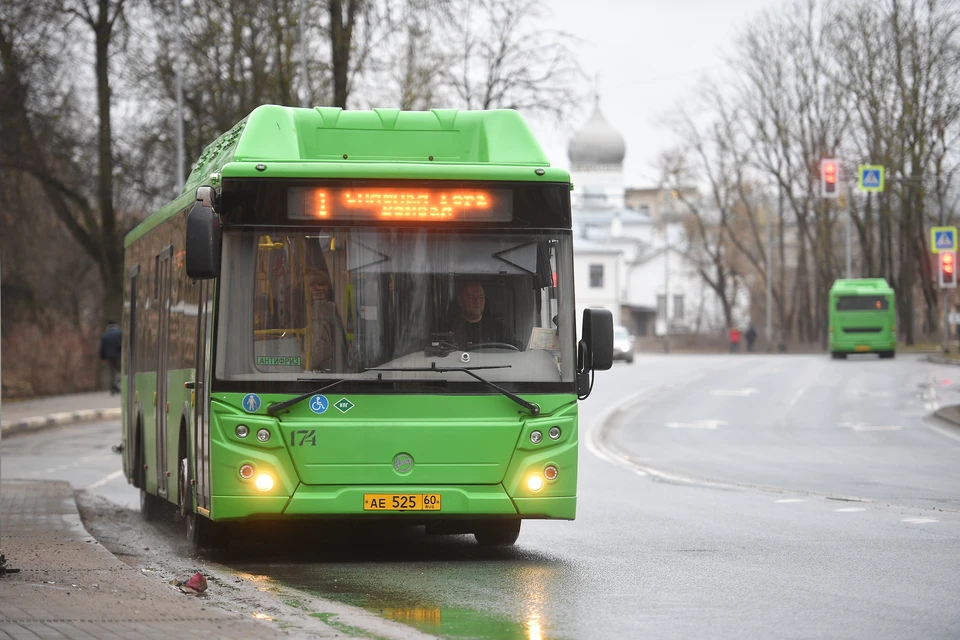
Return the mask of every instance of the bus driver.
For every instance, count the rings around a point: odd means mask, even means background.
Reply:
[[[484,316],[485,302],[485,294],[482,285],[477,282],[468,282],[461,286],[457,299],[459,307],[459,313],[450,330],[454,337],[455,342],[462,350],[474,345],[496,343],[505,343],[520,349],[521,344],[501,319],[490,315]]]
[[[310,361],[312,370],[343,372],[346,360],[345,351],[346,342],[344,330],[330,292],[331,282],[328,273],[323,270],[313,270],[308,273],[308,296],[311,314],[310,333]]]

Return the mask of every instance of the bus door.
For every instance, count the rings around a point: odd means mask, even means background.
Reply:
[[[194,477],[196,481],[196,507],[209,511],[211,490],[210,483],[210,446],[208,409],[209,405],[209,374],[210,352],[212,345],[212,304],[214,285],[213,281],[199,281],[196,352],[196,367],[194,391],[195,396],[194,405]]]
[[[139,264],[130,269],[128,273],[129,283],[129,319],[126,337],[127,348],[126,355],[127,386],[126,391],[126,443],[125,452],[127,463],[126,467],[131,474],[135,473],[136,462],[135,458],[137,450],[135,440],[136,436],[137,410],[136,383],[136,346],[138,342],[137,335],[138,326],[137,322],[138,280],[140,269]]]
[[[169,349],[169,335],[171,292],[171,259],[174,247],[170,245],[159,254],[157,265],[157,280],[159,309],[157,373],[156,385],[156,408],[157,476],[158,494],[166,498],[168,488],[167,437],[167,415],[169,410],[167,396],[167,373]]]

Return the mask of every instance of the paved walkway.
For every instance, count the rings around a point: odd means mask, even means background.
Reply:
[[[290,637],[266,624],[212,607],[206,607],[202,599],[183,594],[169,586],[144,576],[115,557],[86,532],[78,514],[70,484],[59,481],[11,481],[0,484],[0,544],[8,566],[21,572],[0,577],[0,638],[143,639],[169,640],[173,638],[277,638]]]
[[[26,400],[3,400],[0,406],[0,428],[3,436],[36,429],[92,420],[111,420],[120,418],[120,394],[112,395],[108,392],[94,392],[90,393],[56,396]]]

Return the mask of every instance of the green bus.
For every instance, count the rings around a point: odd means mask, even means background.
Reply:
[[[610,311],[585,309],[578,340],[575,310],[569,174],[551,166],[522,117],[514,111],[429,111],[312,109],[262,105],[203,151],[180,196],[134,228],[125,240],[123,411],[124,469],[129,482],[140,489],[142,515],[156,519],[165,501],[177,506],[191,541],[198,546],[221,542],[224,528],[250,520],[312,518],[388,519],[426,526],[430,533],[472,533],[480,544],[514,544],[523,518],[574,519],[578,465],[577,401],[591,392],[595,371],[611,368],[613,333]]]
[[[850,353],[878,353],[881,358],[894,358],[896,349],[896,312],[894,291],[884,279],[878,278],[864,279],[838,279],[830,289],[829,298],[829,348],[833,359],[843,359]]]

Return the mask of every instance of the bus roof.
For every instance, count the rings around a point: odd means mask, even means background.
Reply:
[[[205,182],[211,173],[220,172],[223,177],[353,177],[372,177],[462,179],[502,179],[559,182],[569,182],[569,173],[556,169],[550,170],[547,158],[523,117],[514,110],[464,111],[453,109],[436,109],[429,111],[402,111],[398,109],[376,109],[368,111],[346,111],[336,107],[298,108],[264,104],[203,150],[185,186],[185,191],[191,191]],[[543,168],[544,176],[537,175],[531,168]],[[266,169],[256,170],[257,164],[266,165]]]
[[[894,294],[893,290],[884,278],[865,278],[863,279],[840,279],[836,280],[830,290],[830,294],[834,296],[839,295],[865,295]]]
[[[368,111],[353,111],[332,107],[299,108],[263,104],[208,146],[197,160],[178,198],[145,220],[125,238],[127,245],[191,203],[197,186],[216,183],[219,178],[356,178],[570,182],[569,172],[553,167],[522,116],[514,110],[467,111],[452,109],[434,109],[430,111],[402,111],[398,109],[375,109]]]

